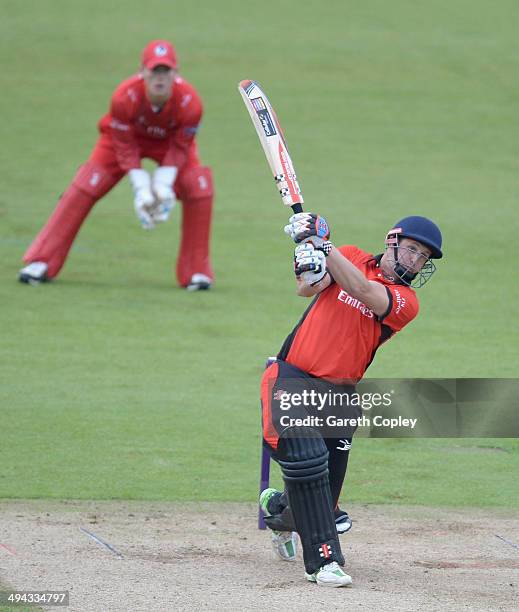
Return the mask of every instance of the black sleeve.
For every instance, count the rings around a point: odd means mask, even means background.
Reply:
[[[389,300],[388,306],[386,310],[382,315],[378,316],[378,321],[381,322],[386,318],[391,311],[393,306],[393,297],[391,292],[387,286],[385,286],[385,287]]]

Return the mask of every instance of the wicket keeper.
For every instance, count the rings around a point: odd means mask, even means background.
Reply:
[[[87,162],[81,166],[71,183],[61,197],[52,215],[26,252],[23,258],[27,265],[19,272],[19,281],[33,284],[55,278],[63,266],[77,233],[96,202],[106,195],[126,174],[133,189],[135,211],[143,228],[149,230],[168,219],[177,198],[182,201],[182,225],[176,272],[178,284],[189,290],[209,289],[214,279],[209,253],[210,231],[213,200],[213,183],[211,169],[201,164],[195,139],[202,115],[202,102],[195,88],[179,75],[176,51],[169,41],[153,40],[144,49],[139,73],[123,81],[116,89],[112,97],[109,111],[98,123],[100,136]],[[152,175],[140,166],[145,157],[159,164]]]
[[[350,585],[353,579],[342,569],[345,564],[337,534],[350,530],[351,522],[347,514],[338,507],[339,497],[345,476],[354,428],[349,438],[327,438],[315,427],[296,425],[283,426],[287,421],[280,399],[288,396],[287,390],[298,389],[298,402],[291,414],[303,418],[310,409],[301,405],[302,392],[324,385],[344,393],[352,393],[373,359],[378,348],[414,319],[419,307],[414,288],[422,287],[436,270],[432,260],[442,258],[442,235],[437,225],[425,217],[413,216],[400,220],[386,235],[384,254],[373,255],[351,245],[336,247],[329,241],[330,233],[325,219],[316,214],[300,213],[291,217],[285,230],[296,243],[294,266],[298,295],[314,298],[296,326],[286,339],[275,361],[264,372],[261,391],[264,445],[280,466],[285,484],[284,492],[269,488],[260,493],[260,502],[267,526],[271,528],[274,549],[283,560],[295,560],[296,531],[301,541],[307,580],[322,586],[340,587]]]

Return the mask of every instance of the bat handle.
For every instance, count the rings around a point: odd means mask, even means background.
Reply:
[[[293,211],[295,214],[300,213],[304,212],[303,211],[302,205],[300,203],[296,203],[291,206],[291,207]]]

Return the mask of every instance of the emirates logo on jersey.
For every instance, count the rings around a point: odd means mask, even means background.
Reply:
[[[168,51],[166,47],[162,45],[157,45],[154,50],[155,56],[159,57],[163,57],[167,55]]]
[[[344,304],[356,309],[364,316],[368,318],[374,318],[374,314],[372,310],[359,300],[350,296],[345,290],[341,290],[338,295],[337,299]]]

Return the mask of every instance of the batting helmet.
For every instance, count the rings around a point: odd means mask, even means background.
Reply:
[[[395,235],[399,238],[409,238],[419,242],[431,249],[431,258],[440,259],[443,255],[441,248],[442,246],[442,235],[440,229],[436,224],[427,218],[420,216],[410,216],[401,220],[394,225],[393,229],[388,232],[388,236]]]

